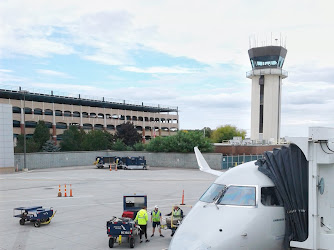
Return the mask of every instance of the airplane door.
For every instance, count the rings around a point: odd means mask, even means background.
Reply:
[[[270,227],[267,228],[268,232],[270,229],[270,234],[273,239],[279,244],[281,244],[279,242],[283,241],[285,232],[285,217],[284,208],[277,197],[277,194],[276,187],[262,187],[261,190],[261,204],[263,205],[262,210],[263,216],[265,216],[269,219],[266,221],[270,222]]]

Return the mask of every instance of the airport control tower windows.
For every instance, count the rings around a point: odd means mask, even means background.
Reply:
[[[281,69],[283,67],[284,59],[284,58],[280,56],[279,58],[278,65]]]
[[[269,56],[263,56],[255,57],[250,59],[251,61],[252,68],[263,67],[282,67],[285,59],[280,56],[272,55]]]

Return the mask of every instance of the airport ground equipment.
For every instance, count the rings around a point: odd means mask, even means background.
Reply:
[[[56,212],[55,210],[54,212],[52,207],[48,209],[44,208],[41,206],[37,206],[33,207],[18,207],[13,209],[13,216],[21,219],[19,220],[20,225],[24,225],[26,221],[29,221],[33,223],[35,227],[40,227],[41,224],[49,224],[54,216]]]
[[[122,217],[127,217],[133,219],[136,217],[138,211],[142,209],[144,206],[147,207],[147,195],[141,194],[136,194],[132,195],[124,195],[123,198],[123,213]]]
[[[122,238],[126,238],[130,246],[130,248],[134,248],[135,244],[135,236],[138,235],[140,229],[134,220],[136,216],[138,211],[144,207],[147,207],[147,195],[141,194],[137,195],[137,194],[131,195],[123,195],[123,211],[122,218],[118,218],[113,216],[111,220],[107,221],[106,225],[107,229],[107,234],[109,238],[109,247],[112,248],[114,247],[114,243],[117,242],[120,244],[122,243]]]
[[[105,166],[110,167],[110,165],[114,167],[116,167],[116,164],[118,169],[121,169],[123,165],[123,163],[121,159],[122,157],[113,156],[107,157],[109,156],[98,156],[97,155],[96,160],[93,164],[97,166],[97,168],[104,168]]]
[[[132,157],[107,156],[97,156],[95,161],[94,163],[97,167],[98,168],[103,168],[106,166],[110,166],[116,167],[117,165],[117,169],[126,169],[124,170],[138,169],[147,170],[148,168],[146,161],[144,156]]]
[[[107,221],[107,233],[109,237],[109,248],[113,248],[115,242],[122,243],[122,238],[126,238],[130,246],[130,248],[134,248],[135,244],[135,236],[138,235],[139,230],[140,230],[133,219],[124,217],[120,218],[114,217],[111,220]]]
[[[146,163],[145,157],[144,156],[141,156],[137,157],[123,157],[122,162],[123,160],[123,169],[128,170],[136,170],[134,169],[147,170],[148,168],[148,167]]]

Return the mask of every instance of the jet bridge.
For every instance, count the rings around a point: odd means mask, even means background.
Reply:
[[[291,143],[289,148],[285,147],[280,150],[265,153],[265,160],[259,162],[259,170],[268,176],[275,184],[281,197],[284,201],[284,206],[286,213],[286,225],[285,248],[292,247],[307,249],[333,249],[334,243],[334,128],[314,127],[310,127],[308,138],[302,138],[292,137],[286,139]]]
[[[300,147],[304,153],[309,163],[309,174],[308,178],[309,186],[309,201],[308,226],[309,236],[304,242],[297,242],[293,241],[290,243],[291,247],[296,247],[308,249],[332,249],[334,245],[334,128],[314,127],[309,129],[309,137],[304,139],[292,138],[289,140]]]

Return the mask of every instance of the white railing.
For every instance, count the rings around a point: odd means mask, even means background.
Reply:
[[[288,72],[285,70],[278,68],[267,68],[263,69],[255,69],[251,71],[246,72],[246,77],[249,78],[253,76],[268,75],[280,75],[284,78],[288,77]]]

